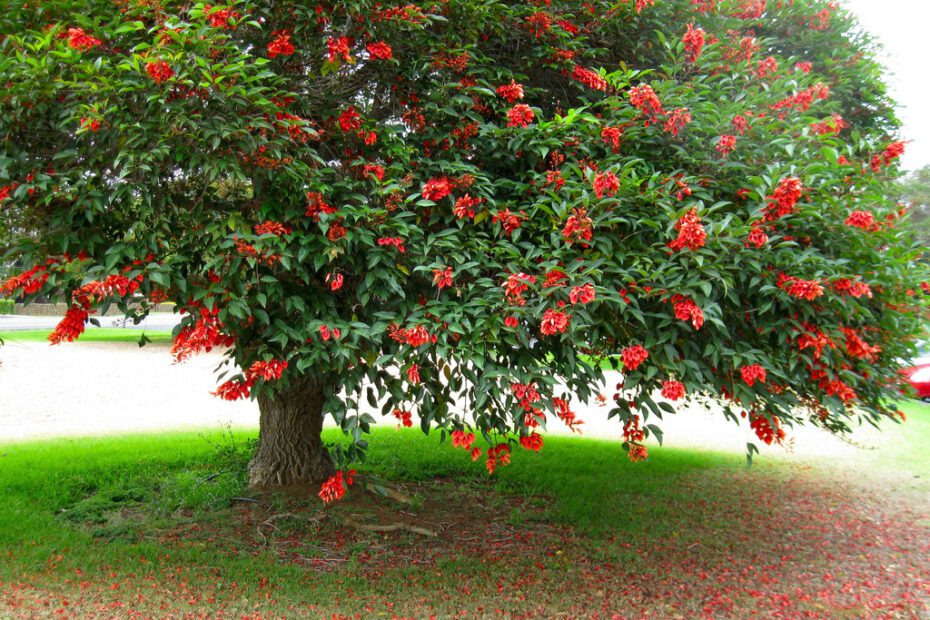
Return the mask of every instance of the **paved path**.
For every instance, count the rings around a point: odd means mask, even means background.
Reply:
[[[0,348],[0,441],[45,437],[107,434],[120,432],[213,427],[228,425],[257,427],[258,407],[253,401],[225,402],[209,394],[216,384],[213,370],[223,359],[218,353],[196,356],[183,364],[173,364],[167,345],[149,345],[141,349],[131,343],[79,343],[51,346],[44,343],[10,343]],[[661,422],[666,444],[741,453],[752,436],[746,425],[738,426],[725,420],[719,409],[693,404],[680,407],[678,413]],[[790,430],[794,453],[810,456],[851,456],[858,450],[820,430],[809,428]],[[573,408],[583,421],[583,435],[618,439],[621,432],[616,420],[606,420],[607,407],[573,403]],[[881,435],[869,430],[855,437],[862,443],[881,444]],[[571,432],[553,418],[548,432],[564,434]],[[763,453],[784,453],[785,448],[763,448]],[[617,383],[619,376],[608,376],[608,386]],[[390,427],[397,424],[392,417],[382,422]]]
[[[182,315],[173,313],[151,313],[140,325],[134,325],[130,322],[125,326],[123,317],[117,316],[95,317],[100,323],[100,329],[128,328],[143,329],[154,331],[171,331],[180,321]],[[0,315],[0,332],[45,329],[53,329],[60,321],[62,317],[46,316]],[[87,325],[88,330],[99,329],[92,325]]]

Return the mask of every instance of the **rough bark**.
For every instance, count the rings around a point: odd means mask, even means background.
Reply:
[[[260,412],[260,431],[258,447],[249,464],[248,470],[250,487],[261,488],[319,484],[335,473],[332,460],[322,444],[320,435],[323,423],[323,406],[330,387],[325,378],[302,377],[292,380],[287,389],[277,391],[273,394],[258,396]]]

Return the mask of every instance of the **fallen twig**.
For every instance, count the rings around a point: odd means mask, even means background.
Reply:
[[[392,524],[367,524],[359,523],[349,518],[343,518],[343,523],[359,531],[366,532],[376,532],[380,533],[398,531],[404,531],[429,537],[436,537],[439,535],[434,531],[424,527],[418,526],[404,522],[396,522]]]

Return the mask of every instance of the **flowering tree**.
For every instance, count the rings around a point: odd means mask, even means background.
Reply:
[[[850,19],[831,3],[752,0],[670,0],[506,2],[461,0],[426,3],[242,1],[219,5],[162,0],[66,1],[18,4],[0,16],[0,68],[6,85],[0,117],[0,208],[31,228],[13,251],[30,267],[3,286],[5,295],[66,294],[72,307],[51,337],[53,344],[78,338],[95,311],[111,303],[138,320],[158,301],[175,300],[184,315],[172,352],[179,362],[200,351],[225,350],[228,364],[215,394],[223,399],[256,398],[261,410],[260,442],[249,468],[253,485],[324,482],[323,498],[339,497],[351,481],[347,464],[364,456],[373,411],[443,433],[494,471],[518,448],[540,450],[547,416],[577,425],[571,403],[612,396],[606,415],[618,418],[630,459],[645,458],[644,438],[659,431],[646,417],[670,413],[683,398],[720,399],[733,419],[745,418],[764,443],[781,441],[785,425],[807,421],[835,431],[897,415],[888,400],[900,392],[896,365],[921,322],[914,251],[890,192],[901,150],[875,63],[850,34]],[[326,414],[342,425],[348,443],[327,450],[319,438]],[[623,371],[623,383],[601,396],[604,366]]]

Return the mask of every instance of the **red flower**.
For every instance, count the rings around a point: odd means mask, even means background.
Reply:
[[[766,214],[764,218],[767,221],[772,221],[783,217],[793,212],[796,205],[803,193],[803,185],[800,179],[796,177],[786,177],[781,180],[773,192],[768,198],[770,202],[766,208]]]
[[[702,51],[705,41],[705,31],[700,28],[695,29],[693,24],[689,24],[687,30],[682,40],[684,44],[686,56],[688,62],[695,63]]]
[[[67,31],[68,43],[71,48],[84,52],[94,47],[101,45],[102,41],[89,35],[81,28],[71,28]]]
[[[732,120],[732,124],[734,128],[738,133],[742,135],[747,131],[748,127],[748,121],[744,116],[740,115],[736,115]]]
[[[529,435],[520,437],[520,442],[523,448],[534,451],[540,451],[543,446],[543,437],[534,431]]]
[[[546,335],[553,335],[557,333],[564,333],[568,327],[570,316],[564,312],[556,311],[552,309],[547,309],[544,314],[540,327],[541,334]]]
[[[260,378],[267,381],[280,379],[288,365],[287,361],[283,360],[273,360],[267,361],[256,361],[248,369],[245,374],[248,379],[253,381]]]
[[[804,280],[799,278],[791,277],[785,281],[786,287],[785,289],[790,296],[811,301],[823,295],[824,291],[823,287],[818,280]]]
[[[261,224],[258,224],[253,227],[254,232],[258,235],[273,234],[279,236],[283,236],[291,233],[293,229],[289,226],[278,222],[268,220]]]
[[[233,401],[249,397],[252,384],[250,381],[241,382],[236,380],[229,380],[220,385],[212,394],[224,400]]]
[[[564,238],[569,245],[578,242],[584,243],[592,239],[592,230],[593,224],[591,219],[587,217],[585,208],[572,209],[572,215],[567,219],[562,232]]]
[[[272,41],[267,44],[268,57],[272,59],[279,55],[284,56],[290,56],[296,51],[290,40],[291,34],[286,31],[280,31],[272,35],[276,37]]]
[[[501,224],[506,235],[510,235],[514,231],[520,227],[522,223],[526,218],[525,212],[521,211],[519,214],[511,212],[510,210],[505,208],[496,213],[492,218],[492,222]]]
[[[443,270],[441,269],[433,269],[433,283],[441,290],[452,285],[453,281],[452,277],[453,269],[450,265]]]
[[[412,415],[410,411],[398,409],[394,409],[393,414],[404,427],[412,427],[413,424],[412,419]]]
[[[625,370],[634,370],[642,364],[649,356],[648,351],[640,345],[633,345],[622,350],[621,356]]]
[[[701,328],[704,322],[704,317],[703,312],[690,298],[676,294],[672,299],[675,315],[677,319],[685,321],[690,321],[696,330]]]
[[[405,253],[405,247],[402,238],[398,237],[384,237],[378,239],[377,244],[380,246],[392,246],[396,248],[400,253]]]
[[[766,244],[769,239],[768,235],[763,230],[757,226],[753,226],[747,238],[746,246],[752,245],[759,248]]]
[[[341,335],[341,331],[337,328],[333,328],[331,329],[325,325],[321,325],[319,328],[320,333],[323,341],[327,341],[331,338],[335,340],[340,339]]]
[[[804,61],[796,63],[795,68],[800,71],[804,73],[810,73],[813,67],[811,62]]]
[[[363,170],[363,176],[372,176],[378,180],[379,182],[383,181],[384,176],[385,172],[384,168],[379,165],[373,164],[365,164]]]
[[[413,364],[405,371],[409,381],[413,384],[419,384],[421,380],[419,375],[418,364]]]
[[[174,74],[173,69],[164,61],[151,61],[146,64],[145,69],[150,78],[158,84],[160,84],[170,79]]]
[[[609,171],[605,173],[598,173],[595,177],[593,183],[593,187],[596,197],[600,199],[605,196],[612,197],[620,190],[620,181],[613,172]]]
[[[686,108],[677,108],[670,113],[670,114],[663,127],[664,131],[670,133],[674,136],[678,136],[681,130],[693,120],[690,111]]]
[[[647,84],[644,84],[630,89],[629,97],[632,105],[646,116],[653,120],[659,115],[665,114],[661,103],[651,86]]]
[[[638,462],[645,461],[648,457],[648,450],[644,445],[637,443],[631,443],[629,446],[628,457],[631,462]]]
[[[663,386],[661,390],[661,395],[665,398],[671,401],[676,401],[685,397],[686,393],[685,386],[680,382],[672,380],[663,381]]]
[[[601,136],[604,143],[610,145],[615,154],[619,152],[621,139],[623,132],[622,127],[617,127],[607,126],[602,129]]]
[[[328,274],[326,278],[327,282],[329,282],[330,290],[335,291],[339,290],[343,286],[344,282],[344,276],[341,274]]]
[[[569,297],[572,304],[580,303],[585,304],[592,302],[595,298],[595,289],[591,283],[586,283],[584,285],[572,288],[569,294]]]
[[[483,199],[471,197],[469,194],[465,194],[457,199],[453,211],[454,215],[459,219],[472,219],[475,217],[476,213],[475,207],[479,205],[483,202]]]
[[[469,450],[476,439],[474,434],[470,432],[467,433],[461,430],[455,430],[451,432],[452,444],[453,447],[460,447],[466,450]]]
[[[242,16],[237,12],[228,7],[224,8],[214,7],[208,4],[204,6],[204,15],[209,24],[214,28],[227,29],[231,28],[235,29],[235,25],[231,24],[231,20],[237,20]]]
[[[381,41],[370,44],[366,47],[371,59],[382,60],[388,60],[393,58],[392,48],[385,42]]]
[[[705,245],[706,237],[706,233],[697,212],[697,207],[691,209],[679,219],[674,228],[679,231],[678,237],[667,245],[674,250],[682,250],[686,248],[691,250],[695,250]]]
[[[777,61],[773,57],[769,57],[757,63],[756,75],[760,79],[764,79],[777,71],[778,67]]]
[[[780,422],[777,416],[771,416],[774,423],[774,428],[767,418],[753,413],[750,419],[750,426],[761,440],[769,446],[774,442],[779,443],[786,437],[784,430],[780,426]]]
[[[349,38],[344,36],[332,37],[328,39],[326,43],[327,49],[327,58],[329,62],[336,62],[337,59],[347,62],[352,62],[352,58],[350,55],[350,49],[351,42]]]
[[[356,473],[354,469],[346,472],[339,470],[332,476],[328,480],[324,482],[318,495],[326,504],[342,498],[345,494],[348,486],[353,485],[353,477]]]
[[[510,103],[514,103],[515,101],[523,99],[524,95],[523,85],[517,83],[512,79],[510,84],[499,86],[496,90],[497,94],[505,99]]]
[[[504,321],[505,326],[509,328],[515,328],[518,326],[519,322],[517,318],[513,316],[506,316]]]
[[[740,373],[743,380],[748,386],[752,387],[757,380],[761,383],[765,383],[767,376],[766,370],[758,364],[741,366]]]
[[[322,194],[315,192],[308,192],[307,195],[308,202],[306,210],[306,216],[318,221],[320,213],[332,214],[337,210],[324,201]]]
[[[63,341],[72,342],[76,339],[84,332],[89,313],[85,307],[75,304],[70,307],[63,318],[55,328],[53,332],[49,334],[48,339],[52,344],[59,344]]]
[[[508,119],[509,119],[507,127],[527,127],[529,123],[535,119],[535,114],[529,106],[524,104],[517,104],[507,113]]]
[[[722,157],[727,157],[729,153],[733,151],[736,147],[737,139],[735,136],[728,134],[722,134],[719,138],[715,149],[720,153]]]
[[[445,177],[437,177],[428,180],[424,185],[421,192],[421,196],[425,199],[435,202],[444,198],[450,194],[452,190],[452,185],[449,179]]]
[[[361,128],[362,122],[360,114],[357,111],[354,106],[351,106],[341,113],[338,119],[338,122],[342,131],[348,133],[353,132]]]
[[[553,398],[552,402],[557,416],[562,420],[564,424],[574,432],[581,432],[580,429],[574,428],[584,423],[582,421],[576,419],[576,415],[570,408],[568,402],[560,398]]]
[[[862,229],[868,231],[874,230],[877,228],[873,213],[869,211],[856,210],[858,211],[852,211],[845,221],[845,225]]]
[[[536,282],[536,277],[521,273],[515,274],[511,274],[504,285],[504,294],[506,298],[511,304],[521,306],[525,305],[525,300],[521,295],[529,288],[528,283],[532,284]]]
[[[574,65],[571,77],[575,80],[594,90],[602,91],[606,91],[608,86],[607,81],[596,72],[578,65]]]

